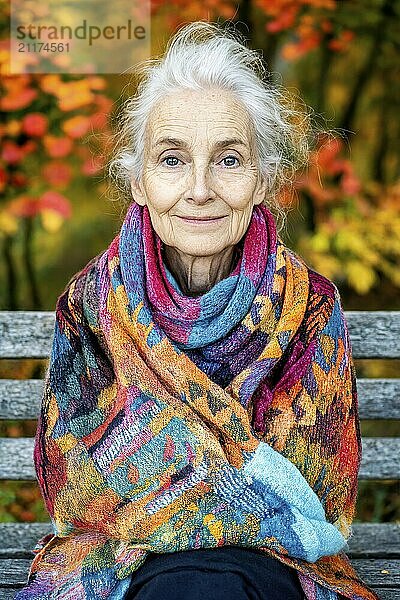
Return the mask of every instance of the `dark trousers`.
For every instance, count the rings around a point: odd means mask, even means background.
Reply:
[[[146,561],[134,575],[124,600],[299,600],[303,600],[305,597],[295,570],[257,550],[231,546],[212,549],[204,549],[166,554],[150,554]]]

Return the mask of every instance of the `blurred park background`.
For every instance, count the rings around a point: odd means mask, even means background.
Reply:
[[[400,131],[399,108],[400,86],[399,61],[400,0],[153,0],[151,6],[151,54],[160,55],[171,33],[181,24],[198,19],[235,22],[252,47],[262,51],[273,80],[300,95],[326,128],[336,130],[341,134],[322,142],[312,156],[310,168],[297,178],[295,198],[285,192],[280,200],[289,210],[287,228],[280,233],[288,245],[300,253],[309,265],[337,283],[345,310],[400,310]],[[104,250],[119,230],[126,206],[110,189],[104,168],[110,155],[110,133],[122,102],[135,90],[129,75],[12,75],[8,74],[8,7],[2,3],[0,54],[0,310],[54,310],[57,298],[73,273],[78,271],[94,256]],[[31,482],[0,482],[0,521],[48,521],[37,485]],[[365,521],[395,521],[400,519],[400,499],[398,482],[360,483],[357,519]],[[46,360],[1,360],[0,378],[43,378],[46,367]],[[355,361],[358,377],[398,377],[399,361]],[[399,422],[376,422],[361,423],[363,436],[393,436],[398,432]],[[36,422],[9,421],[1,423],[1,436],[33,436]]]

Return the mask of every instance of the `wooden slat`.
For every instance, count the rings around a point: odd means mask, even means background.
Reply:
[[[35,358],[45,358],[49,356],[54,328],[55,312],[19,311],[0,311],[0,358],[30,357]],[[346,311],[345,316],[348,323],[354,358],[400,358],[400,311]]]
[[[363,438],[363,458],[360,470],[360,478],[365,480],[372,479],[385,480],[400,479],[400,438]],[[33,438],[0,438],[0,479],[23,480],[30,480],[35,479],[33,464]]]
[[[50,354],[54,330],[55,312],[21,311],[0,311],[0,358],[47,358]]]
[[[347,553],[351,558],[371,558],[375,557],[388,558],[400,558],[400,524],[394,523],[355,523],[352,528],[353,533],[348,542],[349,549]]]
[[[357,383],[360,419],[400,419],[400,378],[398,379],[359,379]],[[41,398],[43,392],[44,380],[22,380],[2,379],[0,383],[0,419],[36,419],[39,413]]]
[[[353,528],[353,533],[348,543],[349,549],[346,553],[353,558],[400,558],[400,524],[392,523],[354,523]],[[0,523],[0,558],[26,558],[33,557],[32,551],[38,540],[47,534],[52,532],[51,522],[46,523]]]
[[[37,419],[39,412],[42,395],[44,388],[44,379],[32,380],[22,380],[4,379],[0,381],[0,419]]]
[[[381,587],[400,586],[400,559],[353,559],[351,562],[359,576],[368,584],[377,588]]]
[[[371,379],[361,378],[357,380],[357,385],[359,405],[359,414],[361,419],[377,419],[379,420],[400,419],[400,379]]]
[[[0,523],[0,558],[33,558],[32,550],[35,546],[39,539],[52,532],[52,526],[50,522],[44,523],[20,523]]]
[[[374,591],[379,595],[380,600],[400,600],[400,589],[398,588],[388,588],[384,587],[386,588],[380,588]],[[2,600],[1,597],[0,595],[0,600]]]
[[[400,465],[399,461],[400,451],[400,438],[386,438],[362,438],[362,450],[363,456],[359,474],[360,479],[369,480],[374,479],[381,480],[400,479]]]
[[[8,585],[17,586],[21,586],[25,585],[30,566],[32,559],[0,559],[0,580],[3,585],[7,582]]]
[[[352,559],[352,563],[360,577],[370,586],[377,588],[400,587],[400,560],[392,559],[387,560],[371,559]],[[0,562],[0,581],[14,587],[25,585],[31,561],[28,559],[2,559]]]
[[[21,480],[36,480],[33,464],[33,454],[34,438],[0,438],[0,479]]]
[[[354,358],[400,358],[400,311],[346,311],[345,316],[348,323],[350,336]]]
[[[380,587],[376,589],[375,590],[373,586],[372,587],[377,594],[380,600],[400,600],[400,589],[398,588],[389,588],[385,587],[385,588]],[[2,600],[1,597],[0,595],[0,600]]]

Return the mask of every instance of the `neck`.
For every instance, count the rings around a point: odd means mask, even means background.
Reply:
[[[185,254],[175,248],[168,246],[164,246],[164,259],[167,266],[177,281],[183,293],[189,296],[198,296],[208,291],[217,283],[229,275],[233,268],[236,254],[233,246],[226,248],[222,252],[212,256],[193,256]]]

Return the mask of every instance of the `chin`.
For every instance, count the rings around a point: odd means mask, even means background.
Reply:
[[[221,253],[228,246],[224,245],[212,244],[205,242],[203,243],[193,243],[189,245],[176,246],[178,250],[185,254],[196,257],[209,257]]]

